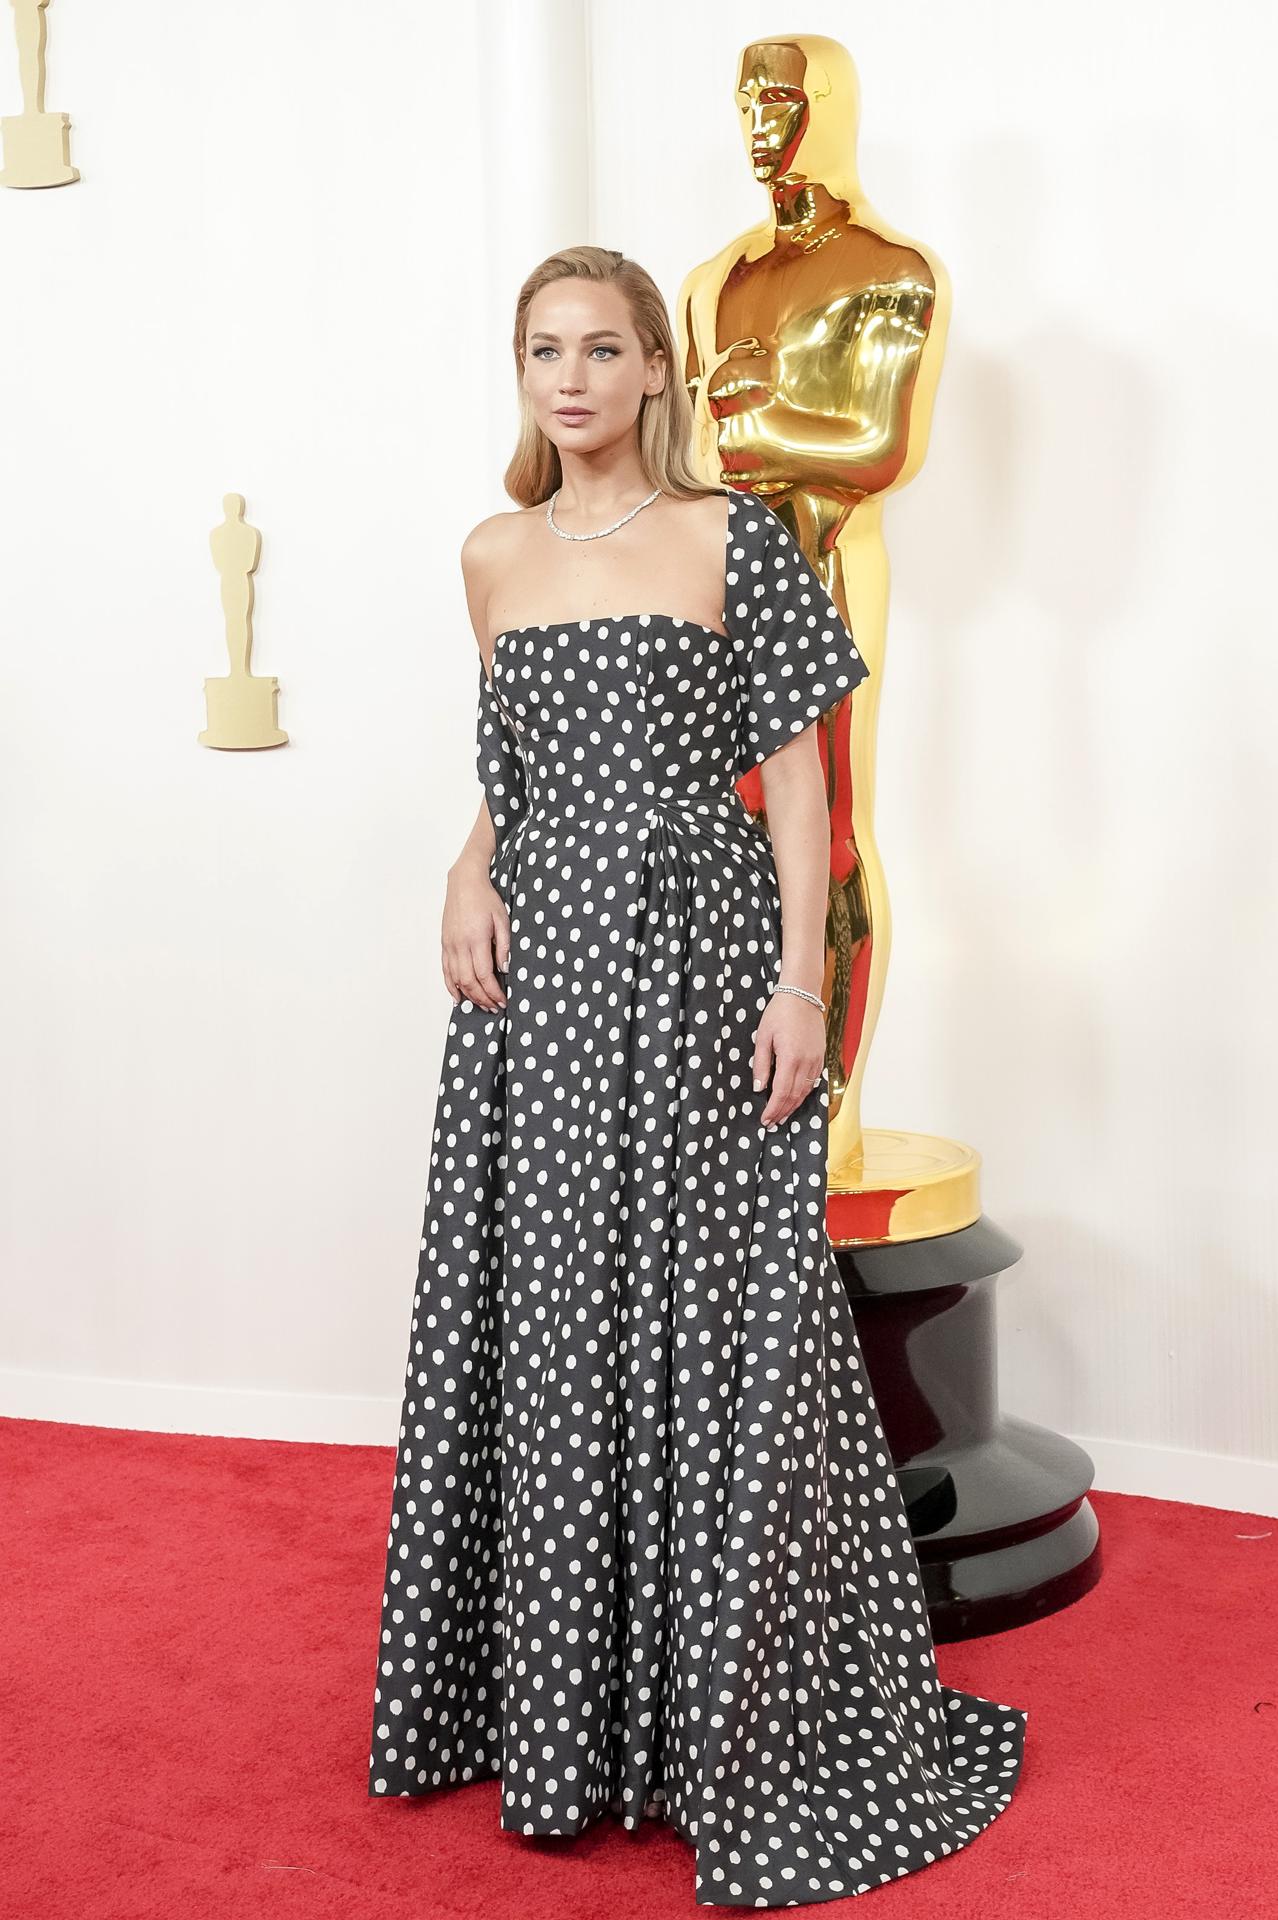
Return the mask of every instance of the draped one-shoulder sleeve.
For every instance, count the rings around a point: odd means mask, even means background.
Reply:
[[[869,670],[835,604],[800,547],[778,516],[752,493],[738,492],[734,499],[727,557],[725,609],[740,661],[742,698],[736,771],[738,779],[818,719],[865,679]]]
[[[476,749],[476,766],[495,831],[495,851],[499,848],[527,808],[527,781],[521,753],[509,721],[505,717],[480,662]]]

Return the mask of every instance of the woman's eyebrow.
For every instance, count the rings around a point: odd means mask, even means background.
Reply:
[[[616,330],[608,329],[598,329],[581,335],[582,342],[605,338],[621,339],[621,335]],[[556,334],[537,330],[529,338],[551,341],[559,344],[560,337]]]

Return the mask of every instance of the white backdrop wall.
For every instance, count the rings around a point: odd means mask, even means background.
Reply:
[[[758,5],[493,5],[446,12],[388,0],[366,18],[331,0],[191,8],[55,0],[47,104],[71,111],[78,187],[0,197],[5,457],[0,464],[5,1062],[1,1412],[186,1430],[390,1442],[395,1432],[447,999],[437,961],[445,871],[474,815],[474,650],[456,554],[466,529],[499,506],[514,420],[510,309],[521,276],[551,248],[586,238],[644,260],[672,300],[684,271],[761,213],[732,104],[737,52],[753,36],[799,28],[843,39],[861,69],[861,177],[884,218],[937,248],[954,280],[954,314],[927,466],[887,514],[894,583],[876,808],[895,921],[888,991],[866,1083],[865,1122],[951,1134],[982,1152],[986,1209],[1027,1247],[1001,1298],[1003,1404],[1083,1440],[1105,1485],[1278,1512],[1274,1179],[1275,687],[1265,469],[1274,437],[1266,97],[1278,37],[1270,8],[1076,7],[1062,23],[999,0],[910,17],[816,3],[797,21]],[[206,538],[230,489],[263,531],[254,668],[279,675],[287,749],[234,756],[197,748],[203,675],[225,671],[218,592]],[[16,62],[0,56],[0,111],[18,110]]]

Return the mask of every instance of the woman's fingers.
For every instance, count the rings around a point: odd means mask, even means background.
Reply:
[[[486,1010],[497,1010],[505,1005],[505,997],[495,973],[491,945],[486,948],[474,948],[467,954],[458,974],[458,983],[465,997]]]
[[[503,974],[508,971],[511,940],[511,932],[508,915],[504,909],[500,912],[494,914],[494,944],[496,952],[496,966]]]
[[[770,1127],[789,1117],[812,1090],[820,1074],[823,1063],[822,1059],[812,1060],[807,1054],[793,1051],[783,1046],[777,1050],[770,1093],[760,1117],[760,1125]]]
[[[754,1091],[761,1091],[766,1087],[773,1068],[773,1045],[769,1029],[764,1025],[760,1029],[757,1035],[752,1057],[752,1075]]]
[[[442,963],[445,982],[455,1003],[463,997],[485,1010],[501,1010],[506,1004],[505,992],[495,970],[491,930],[482,940],[446,949]]]

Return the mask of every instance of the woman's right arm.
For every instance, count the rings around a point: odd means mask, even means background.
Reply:
[[[505,973],[509,963],[510,929],[506,905],[488,875],[496,844],[496,834],[485,795],[465,843],[449,871],[441,928],[441,964],[446,986],[455,1004],[463,997],[489,1011],[505,1007],[506,996],[497,972]],[[479,646],[481,667],[487,677],[490,666],[484,655],[489,575],[498,558],[494,523],[505,516],[494,516],[473,529],[461,546],[461,562],[468,606]]]
[[[495,847],[495,834],[485,798],[463,848],[450,868],[441,929],[441,961],[445,982],[455,1003],[463,997],[486,1009],[495,1010],[506,1006],[505,994],[496,972],[505,972],[509,964],[510,928],[506,906],[490,879],[488,869]]]

